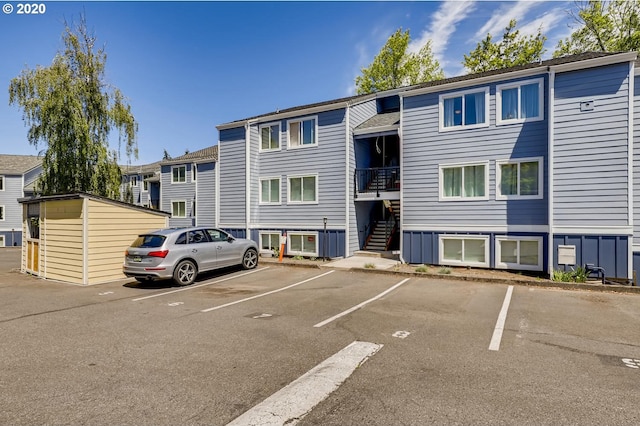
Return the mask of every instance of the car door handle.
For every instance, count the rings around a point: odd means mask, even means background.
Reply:
[[[192,253],[197,253],[197,249],[192,249]]]
[[[215,247],[218,249],[216,250],[220,250],[223,248],[220,246]]]

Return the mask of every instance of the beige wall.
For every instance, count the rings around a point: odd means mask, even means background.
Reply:
[[[140,210],[133,209],[103,201],[89,199],[88,204],[88,232],[87,236],[88,246],[88,284],[93,284],[125,278],[122,272],[122,265],[124,258],[124,252],[139,234],[166,227],[168,222],[166,216]]]
[[[41,202],[40,245],[40,276],[45,278],[81,284],[83,283],[83,232],[82,199],[72,200],[56,200]]]

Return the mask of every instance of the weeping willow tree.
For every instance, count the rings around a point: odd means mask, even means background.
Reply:
[[[95,48],[96,39],[87,29],[84,16],[79,24],[72,28],[65,22],[63,37],[64,49],[56,54],[51,65],[47,67],[38,66],[34,69],[25,68],[18,77],[11,80],[9,88],[9,104],[19,106],[23,111],[23,119],[28,129],[27,140],[38,149],[44,147],[43,170],[37,189],[44,195],[82,191],[112,198],[120,198],[121,173],[118,161],[123,144],[128,159],[137,158],[137,147],[136,136],[138,127],[129,105],[120,91],[105,82],[105,73],[106,54],[103,48]],[[118,149],[110,149],[109,136],[113,129],[118,130]]]

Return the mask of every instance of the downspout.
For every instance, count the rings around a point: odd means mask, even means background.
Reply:
[[[220,142],[218,139],[218,152],[217,159],[215,163],[215,186],[214,184],[215,192],[215,206],[214,210],[215,214],[215,218],[214,220],[216,228],[219,228],[220,202],[220,161],[221,155]]]
[[[250,220],[250,177],[251,179],[250,172],[250,124],[247,122],[245,125],[246,140],[245,145],[245,177],[246,175],[245,185],[245,238],[250,239],[250,232],[249,228]]]
[[[403,133],[403,117],[404,107],[403,109],[404,100],[403,95],[399,93],[400,109],[400,117],[398,133],[399,139],[399,156],[400,178],[400,245],[399,249],[400,253],[399,258],[401,263],[407,263],[403,257],[403,244],[404,236],[403,238],[404,230],[403,222],[404,212],[403,198],[404,175],[404,166]]]
[[[548,70],[549,74],[548,101],[549,108],[548,109],[548,181],[548,221],[549,225],[548,236],[548,272],[550,277],[553,277],[554,258],[553,245],[553,217],[554,201],[553,203],[554,194],[553,190],[554,180],[553,170],[554,164],[554,157],[553,153],[554,145],[554,108],[555,104],[554,100],[555,92],[555,71],[549,67]]]
[[[346,108],[345,127],[345,254],[345,258],[350,257],[350,217],[351,197],[353,193],[350,189],[351,181],[352,183],[350,165],[350,149],[352,138],[352,134],[350,126],[350,111],[351,105],[347,104]]]
[[[634,200],[633,182],[634,152],[634,104],[635,82],[635,61],[629,61],[629,95],[628,118],[628,206],[628,222],[631,229],[631,235],[628,242],[628,279],[633,279],[633,258],[634,224],[634,210],[633,206]]]

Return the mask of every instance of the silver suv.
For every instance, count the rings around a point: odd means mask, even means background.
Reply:
[[[258,263],[258,252],[256,243],[247,239],[237,239],[225,232],[216,228],[198,227],[192,228],[177,228],[163,229],[147,233],[139,236],[126,251],[123,267],[123,273],[128,277],[132,277],[141,282],[152,280],[172,278],[179,285],[189,285],[193,283],[199,273],[219,268],[236,265],[240,265],[245,269],[254,269]]]

